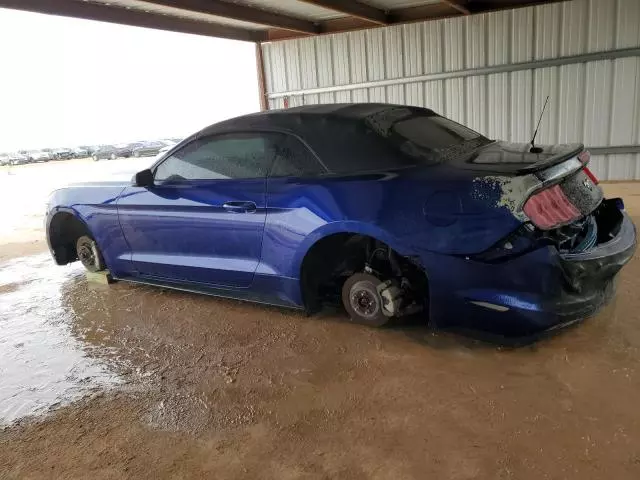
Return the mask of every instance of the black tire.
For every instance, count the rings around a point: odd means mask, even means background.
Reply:
[[[342,301],[345,309],[353,322],[374,327],[379,327],[385,325],[391,319],[384,315],[382,299],[378,293],[376,288],[381,282],[378,278],[370,274],[364,273],[356,273],[347,279],[342,288]]]
[[[95,162],[99,161],[99,157],[97,155],[93,155],[92,157],[93,161],[97,161]]]
[[[115,160],[117,157],[115,153],[113,153],[110,155],[110,159],[112,160]]]
[[[95,241],[90,236],[81,236],[76,243],[76,250],[78,258],[86,269],[91,272],[98,272],[104,270],[106,267],[101,253]]]

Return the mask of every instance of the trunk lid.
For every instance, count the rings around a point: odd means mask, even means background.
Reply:
[[[521,175],[535,172],[561,163],[580,154],[585,149],[582,144],[535,145],[541,149],[540,153],[530,153],[531,145],[526,143],[513,143],[497,141],[475,151],[469,156],[458,159],[456,167],[495,173],[503,175]]]

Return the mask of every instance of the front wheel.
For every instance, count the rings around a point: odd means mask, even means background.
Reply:
[[[95,240],[88,236],[81,236],[76,243],[76,249],[78,257],[81,262],[86,269],[91,272],[98,272],[105,269],[105,265],[104,260]]]
[[[342,290],[342,301],[344,306],[352,320],[356,323],[363,324],[368,326],[379,327],[387,323],[390,318],[384,314],[382,298],[378,292],[377,287],[381,282],[378,278],[370,274],[364,273],[356,273],[348,278],[344,284]]]

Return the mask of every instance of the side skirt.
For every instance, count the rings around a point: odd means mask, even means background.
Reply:
[[[267,295],[247,289],[232,289],[218,288],[191,283],[184,282],[174,282],[155,278],[141,277],[117,277],[116,280],[165,288],[192,293],[202,294],[215,297],[245,301],[259,304],[286,308],[295,310],[304,311],[304,307],[280,299],[274,296]]]

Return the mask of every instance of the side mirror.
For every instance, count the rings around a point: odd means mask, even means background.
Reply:
[[[149,169],[145,169],[135,174],[132,180],[132,185],[134,186],[147,188],[154,185],[154,179],[153,172]]]

